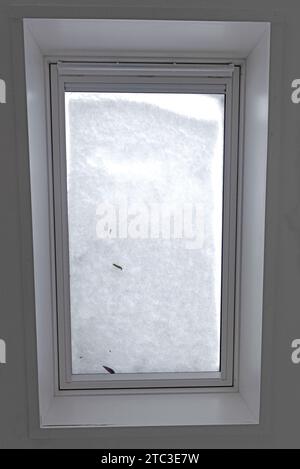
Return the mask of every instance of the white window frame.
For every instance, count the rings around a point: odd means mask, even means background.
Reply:
[[[237,213],[238,161],[239,138],[240,67],[232,64],[175,64],[170,60],[167,64],[145,63],[142,57],[138,63],[76,63],[58,61],[49,65],[51,107],[51,133],[48,137],[52,152],[52,161],[53,173],[48,175],[53,183],[53,194],[54,207],[52,223],[56,262],[55,269],[56,286],[55,301],[58,310],[54,312],[54,330],[59,332],[55,343],[56,353],[54,366],[56,370],[58,390],[75,390],[144,389],[180,388],[193,391],[198,388],[232,387],[234,383],[234,355],[238,356],[235,329],[235,318],[237,230],[238,222]],[[147,92],[166,92],[225,94],[223,194],[222,273],[220,372],[179,373],[160,373],[118,374],[112,376],[108,374],[72,374],[72,357],[68,241],[68,223],[65,113],[65,95],[66,91]]]
[[[26,198],[19,198],[25,215],[21,226],[23,238],[28,241],[28,224],[32,219],[33,247],[33,258],[29,257],[31,244],[24,241],[24,297],[27,363],[28,398],[31,436],[35,438],[49,436],[61,437],[73,435],[73,427],[82,436],[99,436],[101,431],[94,427],[188,426],[227,425],[257,425],[260,421],[264,253],[264,246],[268,141],[269,68],[270,54],[270,23],[190,21],[50,19],[34,18],[17,22],[14,26],[14,54],[19,58],[14,65],[15,80],[22,76],[24,63],[26,71],[26,86],[17,87],[21,103],[27,95],[28,147],[19,145],[20,161],[26,174],[28,158],[30,163],[31,207]],[[245,87],[244,115],[240,114],[240,123],[244,131],[243,164],[238,169],[243,185],[238,187],[241,219],[237,264],[239,283],[236,307],[241,321],[234,327],[238,337],[239,353],[234,363],[234,387],[215,387],[213,393],[206,388],[197,388],[193,392],[176,389],[129,390],[120,394],[118,390],[63,391],[58,388],[53,360],[55,349],[53,322],[55,279],[53,275],[55,263],[51,221],[53,206],[49,201],[52,185],[48,186],[52,150],[46,137],[51,125],[49,118],[49,64],[63,57],[64,61],[83,62],[98,61],[100,56],[107,63],[119,61],[135,62],[140,56],[147,57],[145,62],[155,61],[164,64],[167,55],[179,64],[204,62],[223,64],[234,63],[241,66],[241,88]],[[275,51],[282,38],[276,27],[271,34]],[[101,49],[104,37],[104,44],[114,44],[115,55]],[[22,54],[23,26],[24,24],[25,65]],[[137,49],[132,55],[128,54],[132,43],[137,44]],[[121,21],[122,27],[120,35],[113,32]],[[184,32],[179,45],[176,40],[178,31]],[[160,52],[152,47],[158,40],[161,46]],[[172,43],[180,47],[177,51],[169,49]],[[136,34],[142,34],[141,48]],[[31,279],[34,268],[34,293]],[[90,49],[91,45],[97,44],[97,51]],[[271,134],[276,123],[271,121]],[[24,110],[19,108],[17,112],[23,115]],[[153,42],[153,27],[156,32]]]

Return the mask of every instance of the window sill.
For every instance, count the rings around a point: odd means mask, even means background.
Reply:
[[[171,426],[244,425],[259,424],[259,418],[251,413],[245,401],[240,393],[219,392],[219,393],[185,394],[136,395],[74,396],[55,396],[47,413],[41,417],[41,429],[65,427],[66,428],[79,427],[134,427]]]

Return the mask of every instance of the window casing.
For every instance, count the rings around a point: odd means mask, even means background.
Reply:
[[[107,390],[125,392],[131,389],[148,392],[152,390],[175,389],[188,390],[232,387],[236,379],[234,375],[234,363],[238,353],[236,335],[238,318],[235,309],[237,289],[236,262],[238,241],[237,237],[239,220],[237,208],[238,182],[239,115],[240,97],[240,67],[232,65],[182,64],[121,63],[115,64],[87,63],[79,64],[63,62],[50,63],[51,131],[52,162],[50,178],[52,190],[53,216],[52,224],[55,249],[55,291],[57,311],[54,316],[54,324],[57,334],[54,347],[57,352],[55,359],[57,385],[60,390],[87,391],[100,392]],[[82,92],[159,92],[170,93],[174,92],[187,93],[223,93],[225,98],[223,193],[222,262],[221,327],[220,372],[147,373],[106,375],[108,374],[84,374],[76,375],[72,373],[72,352],[69,267],[67,179],[66,159],[65,108],[65,95],[67,91]]]

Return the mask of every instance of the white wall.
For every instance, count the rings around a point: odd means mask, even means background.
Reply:
[[[243,187],[242,248],[241,271],[241,291],[240,310],[244,312],[241,317],[241,331],[240,342],[244,345],[241,347],[240,366],[241,371],[246,367],[248,372],[240,374],[240,389],[250,408],[256,413],[260,397],[260,369],[257,365],[261,355],[260,351],[262,338],[262,319],[255,313],[258,308],[263,308],[264,262],[264,252],[265,226],[262,222],[266,196],[266,181],[268,134],[269,68],[268,58],[269,38],[267,34],[256,46],[247,58],[246,73],[245,116]],[[254,352],[259,353],[259,357]]]

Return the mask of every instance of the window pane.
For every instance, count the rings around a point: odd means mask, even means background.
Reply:
[[[201,94],[66,92],[67,173],[72,341],[72,365],[74,374],[93,373],[191,372],[218,371],[220,366],[220,331],[223,155],[224,95]]]

